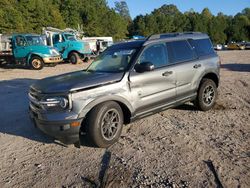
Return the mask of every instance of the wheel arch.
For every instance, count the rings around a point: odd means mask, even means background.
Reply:
[[[73,53],[77,53],[79,56],[80,58],[82,56],[81,53],[80,53],[76,50],[72,50],[68,52],[67,58],[69,59],[71,54]]]
[[[30,61],[32,57],[36,56],[40,58],[41,58],[42,62],[43,60],[42,56],[38,53],[30,53],[27,58],[27,64],[30,64]]]
[[[200,78],[198,88],[197,88],[198,90],[200,86],[203,79],[205,78],[213,80],[215,82],[217,89],[219,85],[219,78],[218,74],[217,74],[213,72],[209,72],[207,73],[206,73]]]
[[[115,96],[106,98],[100,98],[95,100],[91,102],[82,109],[79,115],[79,118],[82,118],[87,117],[88,113],[96,106],[102,103],[106,102],[113,101],[117,103],[118,103],[121,108],[123,112],[124,118],[124,124],[129,124],[131,120],[131,118],[133,114],[133,109],[131,105],[126,99],[119,97],[113,97]]]

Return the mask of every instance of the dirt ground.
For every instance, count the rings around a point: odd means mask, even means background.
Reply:
[[[67,147],[53,140],[34,128],[28,116],[28,101],[27,94],[29,85],[38,79],[53,75],[82,69],[86,64],[76,65],[64,64],[53,67],[47,67],[40,71],[17,68],[0,68],[0,105],[1,109],[0,118],[0,187],[116,187],[227,187],[250,188],[250,51],[223,51],[219,52],[222,62],[221,79],[217,104],[213,110],[206,112],[197,111],[193,105],[188,103],[174,109],[170,109],[138,121],[124,127],[121,139],[114,145],[107,149],[100,149],[84,146],[79,149],[71,145]]]

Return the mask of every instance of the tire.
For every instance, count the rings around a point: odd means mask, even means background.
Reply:
[[[98,147],[102,148],[106,148],[117,142],[121,134],[123,126],[123,113],[121,107],[116,102],[110,101],[109,102],[105,102],[98,105],[91,110],[87,117],[86,122],[87,137],[91,144],[93,144]]]
[[[44,66],[44,64],[43,59],[38,56],[33,56],[32,58],[31,56],[30,62],[31,63],[29,63],[32,69],[37,70],[41,70]]]
[[[203,79],[202,80],[200,86],[198,90],[197,97],[195,103],[198,109],[202,111],[207,111],[211,109],[215,104],[218,94],[217,87],[214,81],[210,79],[205,79],[207,78]]]
[[[84,63],[88,63],[89,59],[88,57],[85,57],[83,60]]]
[[[81,60],[78,53],[74,52],[71,52],[69,55],[69,59],[70,63],[75,64],[77,64],[81,62]]]

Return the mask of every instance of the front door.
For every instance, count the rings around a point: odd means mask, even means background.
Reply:
[[[174,67],[168,66],[169,62],[167,50],[165,42],[158,44],[154,44],[146,47],[141,54],[138,59],[136,63],[151,62],[154,66],[154,70],[142,73],[138,73],[134,70],[132,70],[129,77],[129,81],[132,94],[134,99],[133,102],[136,109],[136,114],[138,115],[152,111],[161,107],[163,107],[175,101],[176,93],[176,72]]]
[[[63,38],[63,35],[59,34],[54,34],[53,37],[53,45],[62,55],[64,59],[67,59],[68,53],[65,51],[68,49],[66,49],[68,45],[68,42],[64,40],[66,39]]]
[[[13,42],[15,43],[14,46],[15,46],[13,50],[13,54],[16,59],[19,59],[26,58],[26,57],[29,53],[30,52],[28,48],[29,48],[28,45],[28,44],[24,36],[18,35],[17,37],[16,35]]]

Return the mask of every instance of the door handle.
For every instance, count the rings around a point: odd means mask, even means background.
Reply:
[[[163,73],[162,72],[162,76],[168,76],[172,74],[174,72],[172,71],[167,71]]]
[[[202,66],[201,65],[201,64],[196,64],[192,67],[196,69]]]

